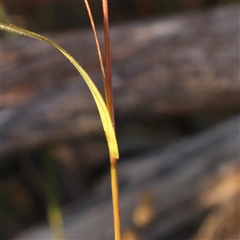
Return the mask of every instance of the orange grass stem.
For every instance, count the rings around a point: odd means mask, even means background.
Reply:
[[[113,210],[114,226],[114,230],[115,240],[121,240],[121,227],[120,216],[119,197],[118,179],[117,164],[117,159],[113,158],[110,158],[110,163],[111,171],[110,169],[111,175],[111,181],[112,199]]]
[[[107,106],[112,122],[113,126],[115,125],[114,120],[113,96],[112,89],[111,63],[110,47],[109,30],[108,6],[108,1],[106,0],[102,0],[103,11],[104,33],[105,52],[106,64],[106,93],[107,91],[106,102]],[[114,232],[115,240],[121,240],[121,227],[120,216],[119,195],[118,179],[117,164],[117,159],[115,158],[110,157],[110,166],[111,180],[112,198],[113,210],[114,228]]]

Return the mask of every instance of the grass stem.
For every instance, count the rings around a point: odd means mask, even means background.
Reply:
[[[111,180],[112,198],[113,209],[114,225],[114,230],[115,240],[120,240],[121,238],[121,229],[120,214],[119,197],[118,180],[117,163],[117,159],[112,158],[110,159],[110,163],[111,171],[110,169],[111,175]]]
[[[108,6],[108,1],[106,0],[102,0],[103,11],[104,33],[105,52],[106,64],[106,78],[107,82],[106,89],[107,94],[106,99],[106,103],[112,122],[113,126],[115,125],[114,118],[113,97],[112,86],[111,65],[110,43],[109,34],[109,27]],[[113,208],[114,230],[115,240],[121,240],[121,227],[120,216],[119,195],[118,179],[117,164],[117,159],[115,158],[110,157],[111,178],[112,200]]]

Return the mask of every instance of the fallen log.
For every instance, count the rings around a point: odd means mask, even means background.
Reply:
[[[128,122],[142,123],[147,119],[158,119],[164,116],[185,116],[191,114],[217,114],[224,115],[226,111],[230,113],[239,112],[239,80],[238,3],[200,12],[195,12],[165,19],[155,19],[144,21],[138,21],[117,26],[111,27],[113,78],[117,126],[124,126]],[[1,152],[3,161],[11,154],[48,144],[66,140],[75,137],[81,138],[93,134],[102,133],[101,126],[95,105],[88,91],[73,67],[55,50],[44,43],[35,41],[27,38],[18,37],[14,39],[2,41],[1,81],[2,85],[1,97],[2,101],[1,115],[2,119],[2,144]],[[98,86],[101,82],[94,42],[91,30],[83,30],[57,34],[49,34],[49,37],[55,40],[75,56],[95,80]]]
[[[207,215],[206,222],[210,219],[208,212],[213,211],[216,220],[216,213],[218,208],[221,215],[217,214],[217,219],[222,219],[214,223],[224,224],[215,226],[211,223],[215,235],[215,239],[229,239],[232,235],[239,236],[239,201],[240,192],[239,183],[240,170],[239,165],[239,125],[240,117],[238,116],[204,132],[182,140],[162,152],[158,151],[138,158],[131,158],[126,161],[119,162],[119,173],[122,223],[125,234],[131,233],[139,236],[133,239],[189,239],[195,235],[197,230]],[[65,223],[66,239],[112,239],[113,235],[110,184],[107,176],[95,191],[95,196],[80,206],[76,205],[66,211]],[[42,225],[19,235],[14,239],[51,239],[51,234],[47,225]],[[198,239],[204,239],[203,230],[197,235],[203,237]],[[229,211],[225,206],[231,206]],[[138,196],[142,193],[142,197]]]

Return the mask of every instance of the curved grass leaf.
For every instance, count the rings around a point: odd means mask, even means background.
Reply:
[[[2,23],[0,23],[0,29],[3,30],[25,36],[37,39],[48,43],[60,51],[74,66],[78,71],[85,81],[89,88],[96,103],[99,112],[103,127],[104,130],[106,135],[109,151],[110,157],[113,158],[118,159],[119,157],[118,147],[116,138],[115,133],[111,119],[105,103],[100,93],[95,85],[87,73],[73,57],[65,50],[57,44],[54,42],[45,37],[35,33],[15,26]]]

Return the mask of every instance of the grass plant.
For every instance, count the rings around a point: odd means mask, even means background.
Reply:
[[[0,29],[4,31],[21,35],[43,41],[51,45],[61,52],[72,64],[74,66],[85,81],[94,99],[98,109],[102,124],[105,133],[109,151],[112,194],[114,229],[115,240],[120,240],[121,238],[120,216],[118,183],[117,170],[117,161],[119,158],[118,146],[115,133],[114,122],[113,94],[112,91],[111,68],[110,46],[109,33],[108,4],[108,0],[102,0],[102,4],[104,24],[105,59],[106,65],[104,69],[102,54],[100,48],[99,40],[98,40],[95,26],[90,7],[87,0],[85,0],[86,7],[88,12],[94,35],[96,42],[99,59],[102,73],[105,96],[105,102],[104,100],[94,83],[88,74],[78,62],[64,49],[56,43],[45,37],[36,33],[5,23],[0,22]],[[56,195],[51,194],[51,190],[47,189],[48,203],[48,217],[53,239],[64,239],[64,234],[63,219],[57,199]],[[47,158],[45,162],[46,181],[50,178],[52,166],[51,159]],[[55,183],[53,181],[47,181],[50,186]],[[104,73],[106,68],[106,74]]]
[[[58,175],[55,163],[51,156],[47,150],[45,150],[44,153],[43,165],[44,167],[44,185],[46,196],[46,207],[48,219],[52,234],[52,239],[65,239],[64,227],[62,214],[60,205],[59,192]]]

